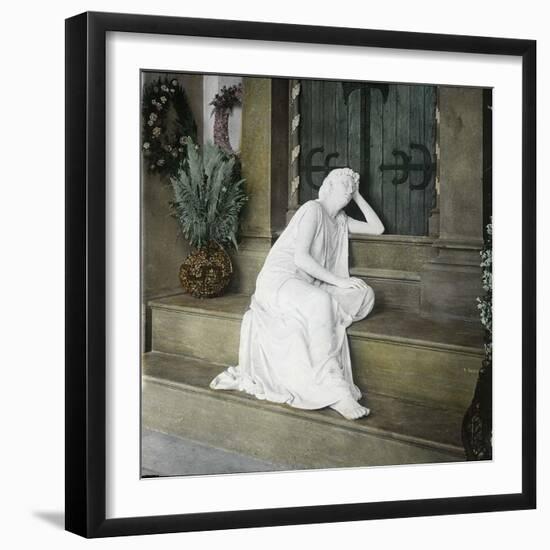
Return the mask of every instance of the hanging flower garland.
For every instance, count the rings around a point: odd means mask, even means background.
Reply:
[[[142,151],[146,169],[151,173],[155,173],[163,175],[175,175],[181,163],[186,157],[186,140],[188,136],[196,141],[197,128],[190,109],[185,92],[177,79],[160,78],[144,86],[142,101],[142,116],[143,120],[142,133]]]
[[[229,153],[233,153],[229,138],[229,129],[228,124],[229,116],[235,106],[241,106],[243,93],[242,86],[240,83],[229,87],[223,86],[219,92],[215,95],[213,100],[208,104],[214,107],[212,112],[215,116],[214,123],[214,143]]]
[[[214,106],[213,111],[222,110],[228,110],[230,113],[234,107],[242,105],[242,96],[243,92],[241,83],[229,87],[223,86],[219,92],[215,95],[213,100],[209,104]]]

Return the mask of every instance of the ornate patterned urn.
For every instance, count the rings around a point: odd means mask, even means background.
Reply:
[[[183,262],[180,267],[179,276],[181,284],[185,291],[195,297],[200,298],[209,298],[220,296],[229,284],[233,270],[230,257],[224,249],[215,242],[211,241],[205,246],[192,252]]]

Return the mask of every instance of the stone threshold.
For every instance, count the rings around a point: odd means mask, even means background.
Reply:
[[[416,283],[420,282],[420,276],[418,272],[392,269],[373,268],[351,267],[349,271],[351,276],[356,276],[368,278],[393,280],[401,282],[412,282]]]

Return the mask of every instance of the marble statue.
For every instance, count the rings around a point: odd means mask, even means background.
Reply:
[[[299,208],[270,251],[257,278],[255,292],[241,325],[238,365],[227,369],[209,384],[212,389],[244,391],[258,398],[303,409],[332,408],[348,419],[356,419],[369,415],[369,409],[358,402],[362,394],[353,382],[346,328],[352,323],[366,317],[374,306],[374,291],[361,279],[348,276],[348,234],[381,234],[385,230],[378,216],[358,191],[359,175],[348,168],[333,169],[322,183],[318,199],[308,201]],[[366,221],[355,220],[347,216],[343,210],[352,198],[358,205]]]

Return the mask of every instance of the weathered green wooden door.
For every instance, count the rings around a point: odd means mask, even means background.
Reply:
[[[334,167],[348,166],[361,174],[361,191],[383,220],[387,234],[414,235],[428,235],[428,215],[433,206],[435,171],[435,122],[436,88],[432,86],[303,80],[300,98],[300,204],[317,196],[319,187],[326,174]],[[355,205],[351,205],[349,214],[358,216]]]

